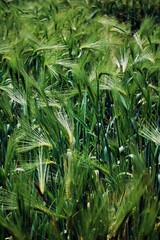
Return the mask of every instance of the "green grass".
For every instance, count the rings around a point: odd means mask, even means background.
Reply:
[[[22,1],[1,1],[0,6],[0,111],[0,239],[29,240],[43,239],[98,240],[110,239],[139,240],[157,240],[160,236],[160,178],[159,165],[160,157],[159,153],[160,137],[159,129],[160,103],[159,67],[160,61],[160,27],[157,22],[157,14],[158,3],[143,5],[141,13],[143,18],[136,18],[138,23],[135,27],[132,21],[120,18],[119,14],[128,8],[128,14],[132,13],[134,1],[130,4],[107,1],[70,1],[64,0],[50,1]],[[155,15],[150,18],[148,12],[153,6]]]

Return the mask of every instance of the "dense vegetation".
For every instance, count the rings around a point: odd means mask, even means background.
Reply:
[[[66,0],[43,0],[31,1],[1,1],[0,8],[0,125],[0,239],[33,240],[45,239],[96,240],[112,239],[127,240],[157,240],[160,236],[160,188],[159,155],[160,135],[159,131],[160,99],[160,88],[159,84],[160,72],[160,27],[158,23],[158,1],[148,1],[148,7],[141,1],[113,1],[108,1]],[[141,14],[136,16],[136,24],[130,17],[130,13]],[[154,9],[155,16],[150,17],[149,10]],[[137,6],[137,2],[141,3],[138,8],[139,12],[132,10]],[[126,18],[126,10],[130,18]]]

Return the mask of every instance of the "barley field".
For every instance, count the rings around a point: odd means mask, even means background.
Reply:
[[[160,7],[159,1],[134,0],[130,1],[92,0],[39,0],[35,1],[15,0],[0,0],[0,7],[0,240],[155,240],[160,239],[160,90]]]

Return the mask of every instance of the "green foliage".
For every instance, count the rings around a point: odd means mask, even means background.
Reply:
[[[1,41],[0,50],[0,199],[0,239],[34,240],[39,239],[75,239],[79,240],[108,239],[119,239],[134,240],[145,239],[159,239],[160,195],[159,149],[160,141],[159,129],[160,101],[159,96],[160,88],[159,83],[160,73],[159,69],[160,57],[159,50],[160,26],[156,24],[158,3],[151,4],[148,0],[148,7],[141,1],[77,1],[68,0],[26,1],[0,1],[0,37]],[[141,9],[136,13],[138,20],[124,23],[124,16],[119,16],[127,11],[129,17],[133,9]],[[148,13],[154,5],[155,9],[152,19]],[[108,16],[103,13],[118,16],[120,22],[112,16]],[[144,16],[143,21],[140,16]]]

